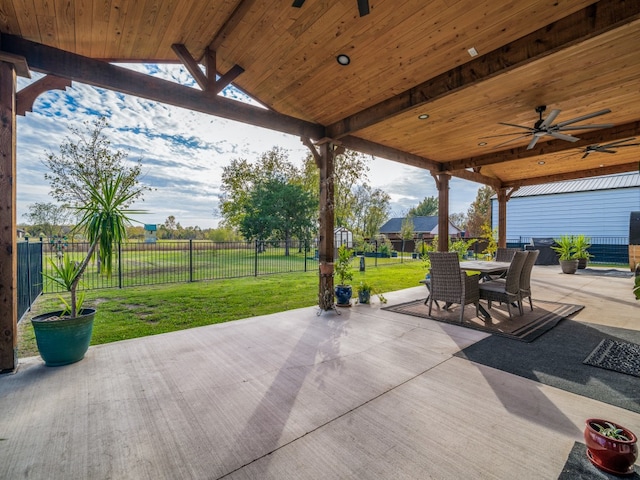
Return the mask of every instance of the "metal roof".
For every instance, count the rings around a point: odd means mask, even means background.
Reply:
[[[574,180],[522,187],[513,193],[511,198],[566,193],[615,189],[625,188],[640,187],[640,173],[626,173],[628,174],[613,175]],[[498,198],[495,194],[492,198]]]
[[[438,220],[438,216],[413,216],[414,233],[426,233],[437,234]],[[383,234],[395,233],[399,233],[402,227],[402,223],[405,219],[405,217],[398,217],[388,220],[378,231]],[[458,228],[454,226],[449,221],[449,234],[456,234],[461,232]]]

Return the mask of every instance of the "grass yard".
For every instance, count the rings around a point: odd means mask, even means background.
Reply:
[[[317,305],[318,278],[316,270],[312,272],[284,274],[201,282],[87,291],[85,306],[98,308],[94,324],[92,345],[100,344],[218,323],[298,308]],[[426,272],[421,262],[415,261],[381,267],[367,266],[366,272],[359,272],[357,266],[352,283],[355,297],[357,285],[364,279],[373,286],[377,294],[416,286]],[[37,298],[30,313],[19,325],[18,340],[18,352],[20,357],[38,355],[30,319],[34,315],[58,309],[60,302],[54,293]]]

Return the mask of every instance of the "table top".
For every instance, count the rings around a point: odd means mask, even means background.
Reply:
[[[469,270],[478,271],[482,273],[493,273],[505,271],[509,269],[510,263],[508,262],[484,261],[465,261],[460,263],[461,270]]]

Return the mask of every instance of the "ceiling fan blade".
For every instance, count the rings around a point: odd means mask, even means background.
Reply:
[[[590,150],[586,151],[582,157],[582,159],[586,158],[589,154],[593,152],[593,150]]]
[[[496,145],[493,147],[492,148],[494,149],[509,143],[520,139],[523,138],[530,136],[530,134],[523,134],[525,135],[520,135],[520,136],[506,141]]]
[[[526,149],[529,150],[533,149],[537,142],[540,137],[541,136],[538,136],[534,135],[532,139],[528,145]]]
[[[549,114],[546,119],[542,122],[538,128],[540,129],[544,129],[552,125],[553,122],[560,112],[561,111],[557,109],[553,109]]]
[[[571,124],[586,120],[594,117],[606,114],[612,111],[609,109],[604,109],[599,111],[588,114],[578,117],[556,124],[556,127],[560,127]]]
[[[358,9],[360,17],[364,16],[370,13],[368,0],[357,0]]]
[[[608,153],[616,153],[616,151],[614,150],[602,149],[598,149],[599,152]]]
[[[593,124],[589,125],[582,125],[578,126],[560,127],[554,130],[558,131],[562,131],[590,129],[598,129],[611,128],[615,125],[613,124]]]
[[[578,141],[580,139],[578,138],[573,136],[552,131],[552,132],[547,133],[551,136],[555,138],[567,141],[574,142]]]
[[[627,147],[634,146],[640,146],[640,143],[635,143],[633,144],[628,144],[618,145],[614,145],[615,148]],[[609,147],[611,145],[605,145],[605,147]]]
[[[529,127],[520,125],[502,122],[497,122],[501,125],[509,126],[519,128],[528,130],[532,132],[534,131],[534,128]]]
[[[603,147],[607,147],[620,146],[635,146],[640,145],[640,144],[635,143],[637,144],[619,145],[629,141],[635,140],[635,137],[630,138],[616,141],[603,145]]]
[[[303,3],[304,5],[305,0],[294,0],[292,6],[298,8],[302,7]]]

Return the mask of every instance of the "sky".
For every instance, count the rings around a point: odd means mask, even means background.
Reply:
[[[241,158],[254,162],[265,152],[276,146],[286,149],[292,162],[300,166],[309,151],[297,137],[74,82],[70,88],[46,92],[38,97],[31,112],[17,118],[17,212],[19,224],[28,223],[24,215],[33,203],[56,203],[49,194],[50,186],[43,176],[47,170],[43,163],[47,153],[59,153],[59,145],[70,135],[69,127],[84,129],[83,122],[91,122],[101,116],[107,117],[110,127],[104,131],[113,148],[127,152],[129,161],[142,163],[142,182],[154,189],[144,194],[144,202],[138,202],[132,207],[145,210],[146,214],[135,218],[145,224],[163,224],[171,214],[184,227],[216,228],[221,219],[218,213],[222,169],[234,159]],[[368,155],[370,169],[367,175],[369,185],[387,192],[391,198],[391,217],[402,217],[426,197],[438,195],[434,180],[428,171]],[[450,213],[467,212],[481,185],[452,177],[450,184]],[[147,74],[197,88],[191,76],[183,66],[136,64],[121,66]],[[250,99],[229,86],[221,93],[226,97],[251,103]],[[33,72],[31,80],[18,78],[18,90],[43,76]]]

